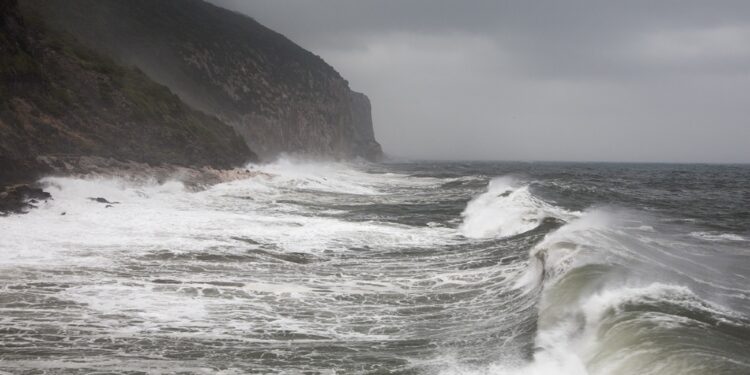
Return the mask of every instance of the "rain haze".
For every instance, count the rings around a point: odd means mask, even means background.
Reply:
[[[445,159],[642,161],[693,162],[750,162],[750,3],[746,1],[565,1],[520,2],[478,1],[467,2],[420,0],[396,1],[319,0],[315,1],[213,0],[217,4],[251,16],[324,58],[348,80],[353,89],[366,93],[372,101],[376,135],[389,155],[412,158]]]

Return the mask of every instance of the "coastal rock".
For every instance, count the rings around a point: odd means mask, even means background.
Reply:
[[[114,204],[118,204],[121,202],[111,202],[104,198],[100,197],[95,197],[97,198],[90,197],[89,200],[99,203],[107,204],[107,206],[112,207],[110,206]]]
[[[215,184],[249,178],[274,178],[270,174],[245,168],[216,168],[209,166],[183,166],[171,164],[162,164],[156,165],[96,156],[41,156],[35,161],[56,174],[79,178],[116,178],[128,181],[135,184],[163,183],[167,181],[178,181],[184,184],[185,188],[194,191],[201,190]],[[149,195],[136,190],[136,194],[147,199]],[[98,197],[92,197],[95,201]]]
[[[326,158],[363,158],[374,160],[381,157],[382,151],[374,136],[369,99],[363,94],[352,91],[344,78],[321,58],[247,16],[221,8],[201,0],[169,1],[134,0],[29,0],[22,3],[39,14],[54,27],[69,33],[88,45],[106,53],[125,65],[135,65],[150,77],[174,91],[183,100],[192,106],[215,116],[236,129],[251,148],[262,157],[270,158],[283,153]]]
[[[46,192],[40,188],[27,185],[14,185],[5,187],[0,194],[0,216],[5,216],[14,213],[26,213],[28,210],[36,207],[33,203],[45,202],[52,198],[50,193]]]

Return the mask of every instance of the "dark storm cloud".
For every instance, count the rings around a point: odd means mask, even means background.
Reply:
[[[750,1],[452,1],[418,0],[387,1],[305,0],[214,0],[216,4],[248,14],[320,55],[349,79],[354,89],[367,93],[373,101],[377,135],[388,152],[398,155],[430,158],[560,160],[750,161]]]

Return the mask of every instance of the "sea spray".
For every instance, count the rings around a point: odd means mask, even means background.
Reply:
[[[540,225],[545,218],[552,217],[561,219],[574,217],[575,214],[558,207],[550,205],[532,194],[528,184],[523,184],[509,175],[491,180],[488,185],[486,192],[471,200],[461,214],[463,222],[459,229],[468,238],[504,238],[517,235],[533,229]]]
[[[747,249],[742,211],[716,212],[715,207],[736,207],[741,198],[730,193],[747,187],[744,169],[720,169],[724,180],[738,182],[723,195],[713,191],[682,192],[678,197],[657,188],[681,183],[652,166],[612,169],[606,165],[490,163],[402,163],[386,164],[313,163],[286,159],[272,164],[247,166],[258,175],[193,191],[176,182],[135,183],[117,178],[80,179],[54,177],[44,180],[55,198],[28,214],[4,218],[0,227],[0,328],[3,332],[0,371],[22,373],[32,367],[57,372],[159,372],[212,373],[285,372],[503,374],[703,374],[748,372],[747,347],[750,337]],[[696,167],[690,181],[715,178]],[[493,182],[485,176],[525,176]],[[728,234],[711,240],[691,233]],[[89,198],[120,202],[110,207]]]

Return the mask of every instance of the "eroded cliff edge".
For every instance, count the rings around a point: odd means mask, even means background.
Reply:
[[[351,90],[347,81],[319,57],[297,45],[282,35],[265,27],[251,18],[199,0],[172,1],[132,0],[31,0],[22,2],[26,8],[37,13],[56,28],[70,33],[92,47],[105,52],[126,65],[135,65],[156,81],[167,86],[192,106],[213,115],[237,129],[252,150],[265,157],[271,157],[282,152],[310,156],[341,158],[363,157],[371,160],[381,158],[382,151],[374,136],[369,99],[364,95]]]

